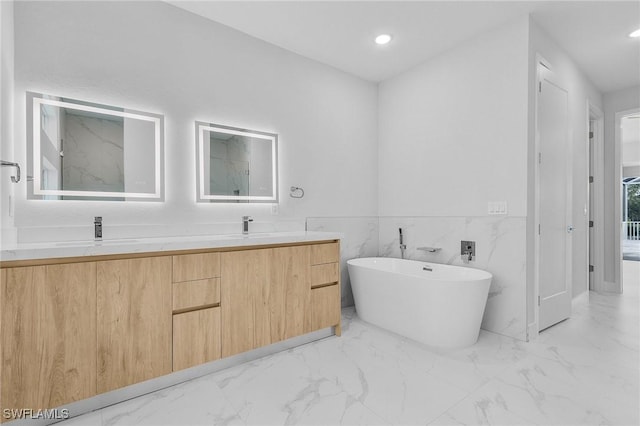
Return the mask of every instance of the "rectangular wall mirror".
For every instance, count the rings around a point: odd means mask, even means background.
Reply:
[[[197,180],[197,201],[202,202],[225,202],[229,203],[256,202],[276,203],[278,199],[277,182],[277,134],[243,129],[201,122],[196,122]]]
[[[29,199],[62,200],[156,201],[162,201],[164,197],[163,152],[164,116],[106,105],[92,103],[60,97],[27,92],[28,174],[33,178],[28,187]]]

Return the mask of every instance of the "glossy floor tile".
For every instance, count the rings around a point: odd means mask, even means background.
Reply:
[[[62,426],[180,425],[549,425],[640,425],[639,404],[640,357],[639,352],[640,262],[625,262],[625,295],[591,294],[575,304],[571,318],[541,333],[538,339],[528,343],[483,331],[476,346],[456,351],[435,350],[361,321],[352,307],[343,311],[343,336],[329,338],[266,357],[66,421]]]

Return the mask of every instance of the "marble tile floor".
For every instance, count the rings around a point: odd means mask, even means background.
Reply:
[[[528,343],[483,331],[476,346],[460,350],[435,350],[363,322],[351,307],[343,310],[343,336],[329,338],[279,353],[71,419],[60,424],[64,426],[175,425],[498,425],[640,425],[639,402],[639,314],[640,262],[625,262],[625,295],[605,295],[592,293],[575,304],[571,318],[541,333],[538,339]]]
[[[640,261],[640,240],[628,240],[623,238],[622,243],[622,249],[623,259],[625,260]]]

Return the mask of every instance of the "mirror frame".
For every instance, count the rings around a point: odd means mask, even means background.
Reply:
[[[85,198],[93,198],[109,201],[164,201],[164,115],[134,110],[52,95],[33,92],[27,92],[27,117],[28,173],[31,181],[28,190],[28,199],[42,199],[46,196],[81,197],[82,198],[65,198],[60,200],[90,201]],[[46,105],[120,117],[152,122],[154,126],[155,141],[154,172],[155,184],[153,193],[149,193],[67,190],[60,189],[54,190],[41,188],[41,163],[40,159],[41,141],[41,105]],[[48,96],[65,100],[47,99]]]
[[[278,135],[274,133],[252,130],[200,121],[195,121],[197,162],[196,160],[196,193],[198,202],[226,202],[230,203],[234,202],[243,201],[250,203],[278,203],[278,147]],[[204,135],[205,131],[210,131],[262,139],[271,143],[272,163],[272,184],[273,192],[268,196],[236,195],[213,195],[204,193],[205,184],[204,167]]]

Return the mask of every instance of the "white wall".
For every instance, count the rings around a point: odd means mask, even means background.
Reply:
[[[397,227],[404,227],[410,255],[419,259],[425,256],[414,249],[422,245],[443,247],[439,256],[423,259],[448,263],[462,264],[459,252],[461,239],[475,240],[478,254],[473,266],[489,270],[494,276],[482,328],[522,339],[526,338],[525,223],[526,217],[527,147],[528,18],[522,18],[479,36],[379,85],[379,177],[380,253],[397,256]],[[507,201],[508,215],[487,217],[487,204],[491,201]]]
[[[476,239],[479,253],[475,265],[495,274],[483,327],[519,338],[526,337],[527,310],[532,311],[532,208],[532,115],[535,111],[535,54],[539,52],[554,65],[570,93],[573,153],[579,152],[574,169],[574,220],[579,229],[574,238],[574,267],[586,272],[586,254],[579,249],[584,242],[586,186],[578,181],[587,174],[581,149],[586,133],[587,98],[599,107],[603,100],[557,45],[525,17],[476,37],[403,74],[381,83],[379,87],[171,6],[154,2],[20,2],[15,6],[16,46],[16,129],[25,129],[25,90],[30,90],[166,114],[165,203],[139,203],[44,201],[26,200],[26,185],[19,186],[16,224],[25,240],[43,238],[42,223],[66,232],[75,225],[90,236],[92,216],[103,215],[107,239],[114,223],[124,232],[162,233],[169,224],[182,234],[220,223],[238,225],[239,216],[249,214],[257,218],[256,230],[267,224],[279,229],[304,226],[304,217],[317,217],[310,225],[320,230],[335,225],[359,230],[359,236],[346,236],[352,250],[370,253],[377,246],[381,254],[393,254],[398,224],[413,228],[407,236],[410,248],[442,242],[445,263],[459,263],[458,239]],[[279,133],[280,216],[271,216],[270,205],[195,204],[195,120]],[[487,217],[487,202],[507,201],[508,215]],[[24,132],[16,132],[16,158],[23,162],[26,154]],[[303,186],[307,195],[301,200],[288,197],[289,186]],[[374,227],[379,241],[367,242]],[[573,286],[577,293],[587,287]]]
[[[1,140],[0,151],[0,159],[7,161],[15,162],[19,160],[14,158],[14,151],[12,142],[14,137],[13,114],[14,88],[14,24],[13,13],[14,5],[12,1],[0,1],[0,126],[0,136]],[[16,235],[10,200],[14,193],[15,184],[11,183],[10,176],[15,173],[15,169],[11,167],[2,167],[0,175],[0,245],[15,242]],[[22,171],[25,176],[27,171],[23,167]],[[24,162],[20,161],[20,165],[24,167]]]
[[[622,176],[623,178],[630,177],[636,177],[640,176],[640,166],[630,166],[628,167],[623,167],[623,172]]]
[[[165,203],[149,203],[49,201],[26,200],[26,184],[17,190],[16,223],[24,239],[41,238],[45,234],[32,227],[46,225],[56,227],[86,224],[82,231],[91,237],[93,216],[104,216],[106,238],[110,238],[110,225],[128,225],[128,230],[139,230],[141,224],[157,224],[153,232],[161,233],[168,224],[185,227],[194,224],[229,223],[239,228],[240,216],[248,214],[255,217],[254,229],[260,229],[261,224],[292,222],[302,228],[306,216],[369,216],[377,214],[376,85],[255,39],[244,34],[161,2],[20,2],[15,5],[16,129],[15,149],[17,159],[25,162],[25,91],[29,90],[165,114]],[[272,216],[270,205],[247,205],[195,204],[195,120],[279,133],[280,195],[279,216]],[[300,200],[290,198],[288,188],[293,185],[303,187],[307,195]]]
[[[623,167],[636,166],[640,166],[640,119],[628,116],[621,119],[620,139],[621,147],[621,163]]]
[[[488,201],[508,201],[509,216],[523,217],[526,213],[526,140],[527,82],[525,18],[478,37],[396,77],[382,82],[379,91],[379,211],[381,216],[486,216]]]
[[[589,173],[588,160],[588,123],[589,119],[588,102],[602,111],[602,95],[584,75],[569,56],[532,20],[530,24],[530,73],[529,84],[530,96],[529,100],[530,112],[529,142],[530,146],[529,177],[529,227],[531,232],[535,226],[534,203],[534,191],[535,185],[533,171],[535,167],[535,125],[534,120],[535,108],[536,74],[537,64],[535,55],[539,55],[551,65],[554,80],[568,92],[570,155],[573,161],[572,188],[572,213],[574,230],[572,234],[572,292],[574,298],[588,290],[588,255],[587,248],[589,227],[587,214],[588,200],[588,179]],[[533,309],[534,295],[529,292],[529,311]],[[534,237],[528,243],[530,258],[532,259]],[[533,262],[530,262],[528,278],[533,282]]]
[[[616,113],[640,107],[640,85],[630,88],[604,94],[604,157],[605,189],[604,193],[605,219],[605,263],[604,273],[605,287],[613,290],[619,287],[622,278],[620,274],[621,251],[620,246],[616,244],[615,236],[620,233],[619,225],[621,218],[616,211],[616,206],[621,202],[617,199],[615,188],[621,185],[620,180],[621,172],[615,168],[615,159],[621,155],[619,146],[616,150],[615,137],[615,130],[616,124],[615,119]]]

